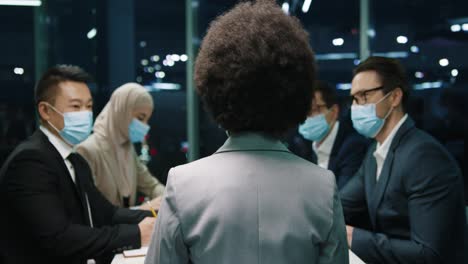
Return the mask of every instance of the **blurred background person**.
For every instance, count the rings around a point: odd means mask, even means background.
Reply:
[[[317,81],[314,85],[313,90],[313,97],[310,111],[305,122],[299,126],[298,133],[290,142],[289,148],[294,153],[324,168],[331,170],[335,175],[338,188],[341,189],[357,171],[361,164],[368,147],[369,141],[355,131],[352,127],[348,114],[340,119],[340,108],[335,90],[325,82],[321,81]]]
[[[157,180],[139,158],[132,144],[142,142],[150,129],[148,122],[152,114],[154,106],[152,97],[141,85],[134,83],[126,83],[114,91],[109,101],[96,119],[92,135],[77,147],[77,151],[87,160],[93,173],[96,186],[110,202],[117,206],[128,207],[137,205],[137,193],[141,192],[151,199],[152,206],[158,209],[161,195],[164,191],[164,185]],[[145,202],[140,209],[150,209]]]
[[[279,140],[287,131],[305,120],[312,100],[311,90],[315,77],[314,55],[308,43],[308,35],[296,19],[287,15],[272,1],[262,0],[253,2],[242,2],[213,22],[202,44],[195,66],[195,80],[198,93],[217,124],[227,131],[230,136],[225,143],[214,155],[170,170],[165,195],[145,263],[226,263],[348,263],[348,257],[343,216],[333,173],[294,155]]]
[[[357,173],[341,191],[341,197],[347,226],[348,242],[352,251],[367,263],[464,263],[464,251],[466,220],[461,172],[456,162],[444,147],[432,137],[416,127],[412,119],[406,112],[409,95],[409,90],[406,75],[403,67],[397,60],[383,57],[370,57],[358,65],[354,72],[351,93],[353,100],[351,111],[353,125],[359,133],[375,140],[367,152],[362,165]]]

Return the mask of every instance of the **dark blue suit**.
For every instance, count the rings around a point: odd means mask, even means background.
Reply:
[[[328,167],[335,175],[337,183],[338,189],[341,189],[351,178],[357,171],[361,165],[369,144],[369,140],[360,135],[346,122],[340,122],[338,130],[332,149],[330,156]],[[303,138],[303,137],[297,134],[290,140],[289,147],[290,150],[297,155],[314,163],[317,164],[317,157],[312,148],[312,142]]]
[[[434,139],[426,133],[416,128],[409,117],[398,130],[391,144],[378,181],[376,183],[376,161],[373,155],[376,148],[376,142],[371,146],[360,169],[350,182],[341,191],[341,195],[346,224],[357,227],[353,233],[352,250],[367,263],[464,263],[463,256],[465,219],[462,177],[457,164],[447,151]]]

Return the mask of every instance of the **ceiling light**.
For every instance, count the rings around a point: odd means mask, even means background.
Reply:
[[[415,73],[415,77],[419,79],[425,78],[424,77],[424,73],[419,71],[418,71],[416,72]]]
[[[396,39],[399,44],[406,44],[408,42],[408,38],[405,36],[398,36],[397,39]]]
[[[42,4],[40,0],[0,0],[0,5],[17,6],[41,6],[41,4]]]
[[[14,69],[14,73],[18,75],[23,75],[24,73],[24,69],[20,67],[15,67]]]
[[[89,39],[93,39],[97,34],[97,30],[96,28],[92,28],[87,34],[87,38]]]
[[[171,55],[171,59],[176,62],[180,61],[180,56],[176,54],[172,54],[174,55]]]
[[[307,13],[308,12],[311,5],[312,0],[305,0],[302,8],[303,13]]]
[[[289,4],[288,2],[284,2],[282,5],[282,9],[284,13],[289,15]]]
[[[451,25],[451,31],[453,32],[457,32],[461,31],[461,26],[457,24],[453,24],[455,25]]]
[[[155,74],[155,77],[160,78],[164,78],[165,76],[165,72],[161,71],[157,71]]]
[[[415,53],[419,53],[419,47],[415,46],[411,46],[410,51],[411,49],[411,52]]]
[[[445,58],[441,59],[439,61],[440,66],[445,67],[449,65],[449,60]]]
[[[468,23],[466,23],[462,25],[463,32],[464,31],[468,31]]]
[[[334,46],[342,46],[344,43],[344,39],[342,38],[334,38],[332,42]]]

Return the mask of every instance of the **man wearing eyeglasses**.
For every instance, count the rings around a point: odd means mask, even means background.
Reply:
[[[311,108],[308,117],[304,123],[300,125],[298,131],[300,135],[296,135],[289,141],[289,147],[292,152],[318,165],[323,168],[331,170],[335,175],[338,189],[341,189],[357,171],[361,164],[368,147],[368,141],[354,130],[349,121],[349,116],[347,116],[348,120],[340,119],[340,108],[336,94],[335,89],[324,82],[318,81],[313,86],[314,95]]]
[[[376,140],[370,147],[358,172],[341,191],[342,204],[347,227],[348,243],[352,251],[367,263],[466,263],[463,258],[465,218],[463,194],[463,185],[460,170],[452,157],[434,138],[417,128],[405,110],[409,89],[403,68],[399,62],[393,59],[378,57],[370,57],[355,68],[351,92],[353,102],[351,113],[353,125],[360,134]]]

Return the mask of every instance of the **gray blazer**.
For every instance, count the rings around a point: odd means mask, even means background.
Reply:
[[[195,162],[174,168],[169,173],[166,190],[145,263],[207,263],[240,264],[263,263],[268,264],[283,263],[348,263],[348,251],[344,221],[341,204],[336,190],[335,177],[332,173],[294,155],[280,142],[257,134],[245,133],[230,137],[222,147],[213,155]]]

